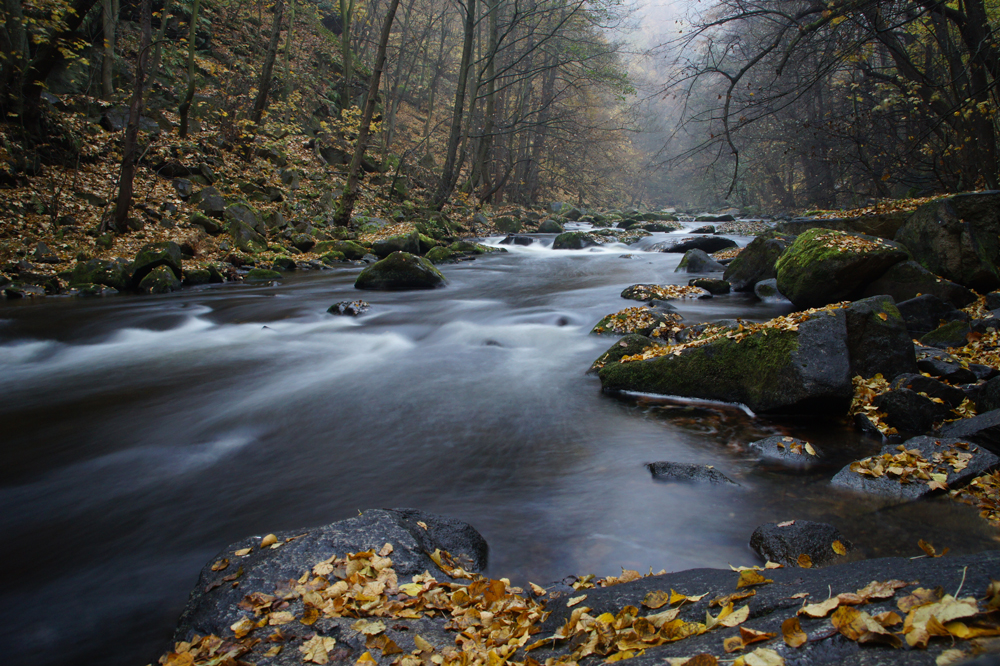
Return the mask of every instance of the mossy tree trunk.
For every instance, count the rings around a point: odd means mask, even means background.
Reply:
[[[189,114],[195,91],[195,65],[194,61],[197,26],[200,4],[200,0],[194,0],[189,23],[187,72],[188,84],[184,100],[179,109],[180,121],[179,138],[187,138],[189,125]]]
[[[372,120],[377,102],[378,92],[386,58],[386,50],[395,14],[400,0],[391,0],[382,28],[375,62],[359,130],[357,144],[349,167],[347,184],[338,202],[334,223],[339,226],[345,226],[349,224],[358,195],[358,176],[361,162],[367,148]]]
[[[341,38],[341,50],[343,70],[342,87],[340,98],[340,106],[342,110],[350,108],[353,70],[352,54],[350,43],[350,37],[351,25],[355,4],[354,0],[339,0],[342,25]]]

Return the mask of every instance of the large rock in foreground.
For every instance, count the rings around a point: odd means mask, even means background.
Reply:
[[[261,537],[250,537],[227,547],[210,563],[202,569],[198,582],[181,617],[175,635],[177,641],[189,640],[195,634],[231,635],[230,626],[247,614],[239,605],[245,597],[257,594],[274,595],[276,586],[298,579],[315,565],[335,555],[339,556],[371,550],[378,552],[388,543],[392,545],[391,557],[393,566],[400,579],[431,570],[443,577],[428,555],[438,549],[449,552],[467,570],[477,572],[487,567],[488,547],[481,535],[472,526],[460,521],[411,509],[367,510],[357,517],[313,529],[279,533],[272,545],[261,547]],[[236,554],[250,549],[244,556]]]
[[[354,286],[359,289],[390,291],[432,289],[444,285],[446,281],[443,275],[427,259],[404,252],[398,251],[364,269],[359,275]]]
[[[915,260],[930,271],[942,277],[983,293],[1000,287],[1000,273],[997,268],[1000,256],[1000,191],[962,194],[927,203],[920,207],[899,230],[895,237],[896,241],[906,246]]]
[[[762,325],[749,325],[739,329],[707,328],[701,337],[674,347],[650,348],[649,353],[620,357],[616,362],[606,362],[600,373],[603,390],[643,392],[744,404],[754,412],[771,413],[801,412],[820,413],[843,413],[853,393],[851,378],[856,375],[870,377],[880,373],[889,380],[899,374],[917,372],[913,345],[890,297],[873,297],[842,308],[833,308],[779,318]]]
[[[818,228],[802,233],[775,264],[778,290],[800,308],[816,307],[850,298],[866,284],[885,273],[891,266],[908,258],[906,251],[894,243],[876,237]]]

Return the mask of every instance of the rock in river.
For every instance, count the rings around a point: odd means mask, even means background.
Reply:
[[[697,482],[735,486],[739,485],[711,466],[705,465],[664,461],[658,461],[646,465],[655,480],[666,481]]]
[[[446,281],[443,275],[427,259],[404,252],[398,251],[365,268],[359,275],[355,283],[355,288],[388,291],[430,289],[445,285]]]
[[[794,567],[805,564],[807,560],[799,560],[802,555],[807,555],[810,566],[824,566],[844,561],[843,556],[852,546],[833,525],[805,520],[793,520],[779,523],[769,523],[759,526],[753,533],[750,539],[750,546],[762,559]]]
[[[786,467],[802,469],[813,466],[819,462],[818,453],[811,443],[800,439],[786,436],[772,436],[749,444],[747,448],[757,456],[762,463],[774,463]]]

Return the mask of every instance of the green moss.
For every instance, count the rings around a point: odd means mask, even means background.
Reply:
[[[282,277],[281,273],[273,270],[257,268],[250,270],[245,279],[248,281],[261,281],[280,280]]]
[[[791,354],[798,349],[798,332],[772,329],[738,341],[722,338],[702,346],[683,351],[680,356],[668,355],[647,360],[608,364],[599,372],[604,390],[624,390],[739,402],[752,406],[767,405],[782,391],[784,383],[795,380],[794,371],[790,371]]]

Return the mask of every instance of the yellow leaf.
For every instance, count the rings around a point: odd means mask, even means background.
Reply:
[[[211,568],[212,571],[220,571],[226,569],[230,563],[228,559],[221,559],[213,564]]]
[[[743,658],[745,666],[784,666],[785,662],[783,658],[776,651],[766,648],[759,648],[754,651],[744,656]]]
[[[377,662],[372,656],[369,651],[365,651],[359,658],[356,662],[356,666],[376,666]]]
[[[605,661],[605,663],[612,663],[633,658],[643,654],[645,650],[634,651],[630,650],[617,652],[609,656]]]
[[[229,627],[234,633],[237,638],[242,638],[245,636],[256,627],[256,623],[248,618],[244,617]]]
[[[732,636],[723,640],[723,647],[726,653],[730,653],[742,650],[745,646],[740,636]]]
[[[280,612],[271,613],[268,618],[268,625],[281,625],[289,623],[293,621],[294,617],[291,612],[284,611]]]
[[[652,609],[658,609],[671,602],[671,595],[663,591],[651,591],[645,595],[642,604],[645,606]]]
[[[879,313],[878,316],[881,320],[885,321],[888,319],[888,315],[885,313]]]
[[[410,583],[408,584],[400,585],[398,588],[400,592],[403,592],[409,596],[414,597],[418,596],[423,589],[422,585],[415,583]]]
[[[802,568],[812,568],[812,563],[811,559],[808,554],[800,554],[797,559],[798,565]]]
[[[824,617],[840,605],[840,599],[837,597],[832,597],[820,603],[810,604],[805,606],[798,611],[798,614],[813,618],[819,618]]]
[[[248,555],[252,550],[252,548],[243,548],[245,549],[240,549],[235,551],[235,555],[240,557]]]
[[[414,640],[415,646],[422,652],[431,652],[434,650],[433,646],[419,635],[415,635]]]
[[[838,540],[832,543],[832,549],[837,555],[844,556],[847,552],[846,548],[843,543]]]
[[[783,638],[786,644],[793,648],[798,648],[805,644],[808,640],[808,635],[802,629],[797,617],[793,617],[785,620],[782,624],[782,630]]]
[[[587,598],[586,594],[570,598],[567,602],[567,607],[572,607],[578,604],[583,601]]]
[[[547,594],[547,590],[540,586],[533,583],[529,582],[529,585],[533,593],[537,596],[543,596]]]
[[[774,580],[767,579],[755,570],[746,570],[741,572],[737,585],[737,589],[758,585],[772,583]]]
[[[317,634],[305,642],[299,647],[299,651],[303,653],[303,660],[307,662],[318,664],[328,664],[328,653],[332,650],[336,643],[335,638],[321,636]]]
[[[272,534],[267,534],[262,540],[260,546],[261,549],[266,548],[273,545],[277,543],[277,539],[276,535]]]
[[[363,619],[357,621],[352,625],[352,629],[367,636],[372,636],[385,632],[386,626],[383,622],[376,620],[367,620]]]
[[[735,627],[748,619],[749,615],[749,604],[729,614],[724,618],[719,621],[719,625],[727,627]]]

